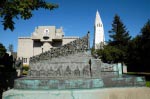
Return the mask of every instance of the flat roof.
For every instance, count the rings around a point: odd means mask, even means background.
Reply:
[[[18,39],[31,39],[31,37],[18,37]]]
[[[67,39],[75,39],[80,37],[74,36],[66,36],[62,38]]]

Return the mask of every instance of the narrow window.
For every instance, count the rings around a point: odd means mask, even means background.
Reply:
[[[27,57],[26,59],[26,64],[27,62]]]
[[[23,58],[23,63],[27,63],[27,58]]]
[[[43,47],[42,49],[42,54],[43,52]]]

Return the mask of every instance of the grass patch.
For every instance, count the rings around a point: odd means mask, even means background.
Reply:
[[[125,74],[138,74],[135,72],[128,72]]]
[[[150,87],[150,81],[146,81],[146,86],[149,87]]]
[[[146,75],[150,75],[150,73],[144,72],[127,72],[127,74],[135,74]]]

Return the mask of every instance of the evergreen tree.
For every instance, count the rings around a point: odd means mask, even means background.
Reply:
[[[143,71],[147,70],[146,71],[150,72],[150,65],[149,67],[150,59],[150,20],[148,20],[148,21],[141,30],[141,59],[143,60],[141,60],[144,67],[142,67],[146,69]]]
[[[127,31],[126,27],[123,23],[118,15],[115,15],[112,26],[112,28],[109,32],[110,39],[108,43],[108,45],[115,46],[113,47],[117,48],[123,52],[119,54],[123,54],[119,56],[124,56],[118,61],[123,61],[121,62],[125,61],[126,57],[127,50],[128,48],[128,44],[131,38],[131,36],[130,36],[128,31]]]
[[[125,26],[120,19],[121,18],[117,15],[115,15],[112,26],[112,29],[109,31],[110,35],[109,35],[111,39],[109,41],[109,45],[110,45],[114,46],[120,49],[122,49],[123,46],[126,46],[131,37],[129,35],[128,31],[127,31]]]
[[[137,36],[134,38],[133,39],[129,44],[128,51],[127,55],[128,55],[127,61],[126,61],[128,68],[129,66],[129,71],[134,72],[150,72],[150,68],[149,64],[150,58],[150,20],[148,20],[148,21],[143,27],[141,30],[141,34]]]
[[[142,63],[141,60],[141,35],[138,35],[130,41],[128,47],[128,53],[126,53],[127,57],[126,61],[125,62],[128,67],[128,70],[131,72],[137,72],[141,69],[138,67],[140,67]]]
[[[146,41],[144,40],[149,41],[150,39],[150,20],[147,21],[147,22],[141,30],[141,34],[142,40],[143,40]]]

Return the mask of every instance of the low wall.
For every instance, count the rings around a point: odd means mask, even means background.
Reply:
[[[130,88],[105,88],[99,89],[77,90],[40,90],[36,91],[28,90],[16,90],[14,89],[4,92],[3,97],[3,99],[150,99],[150,88],[144,87],[132,87]]]

